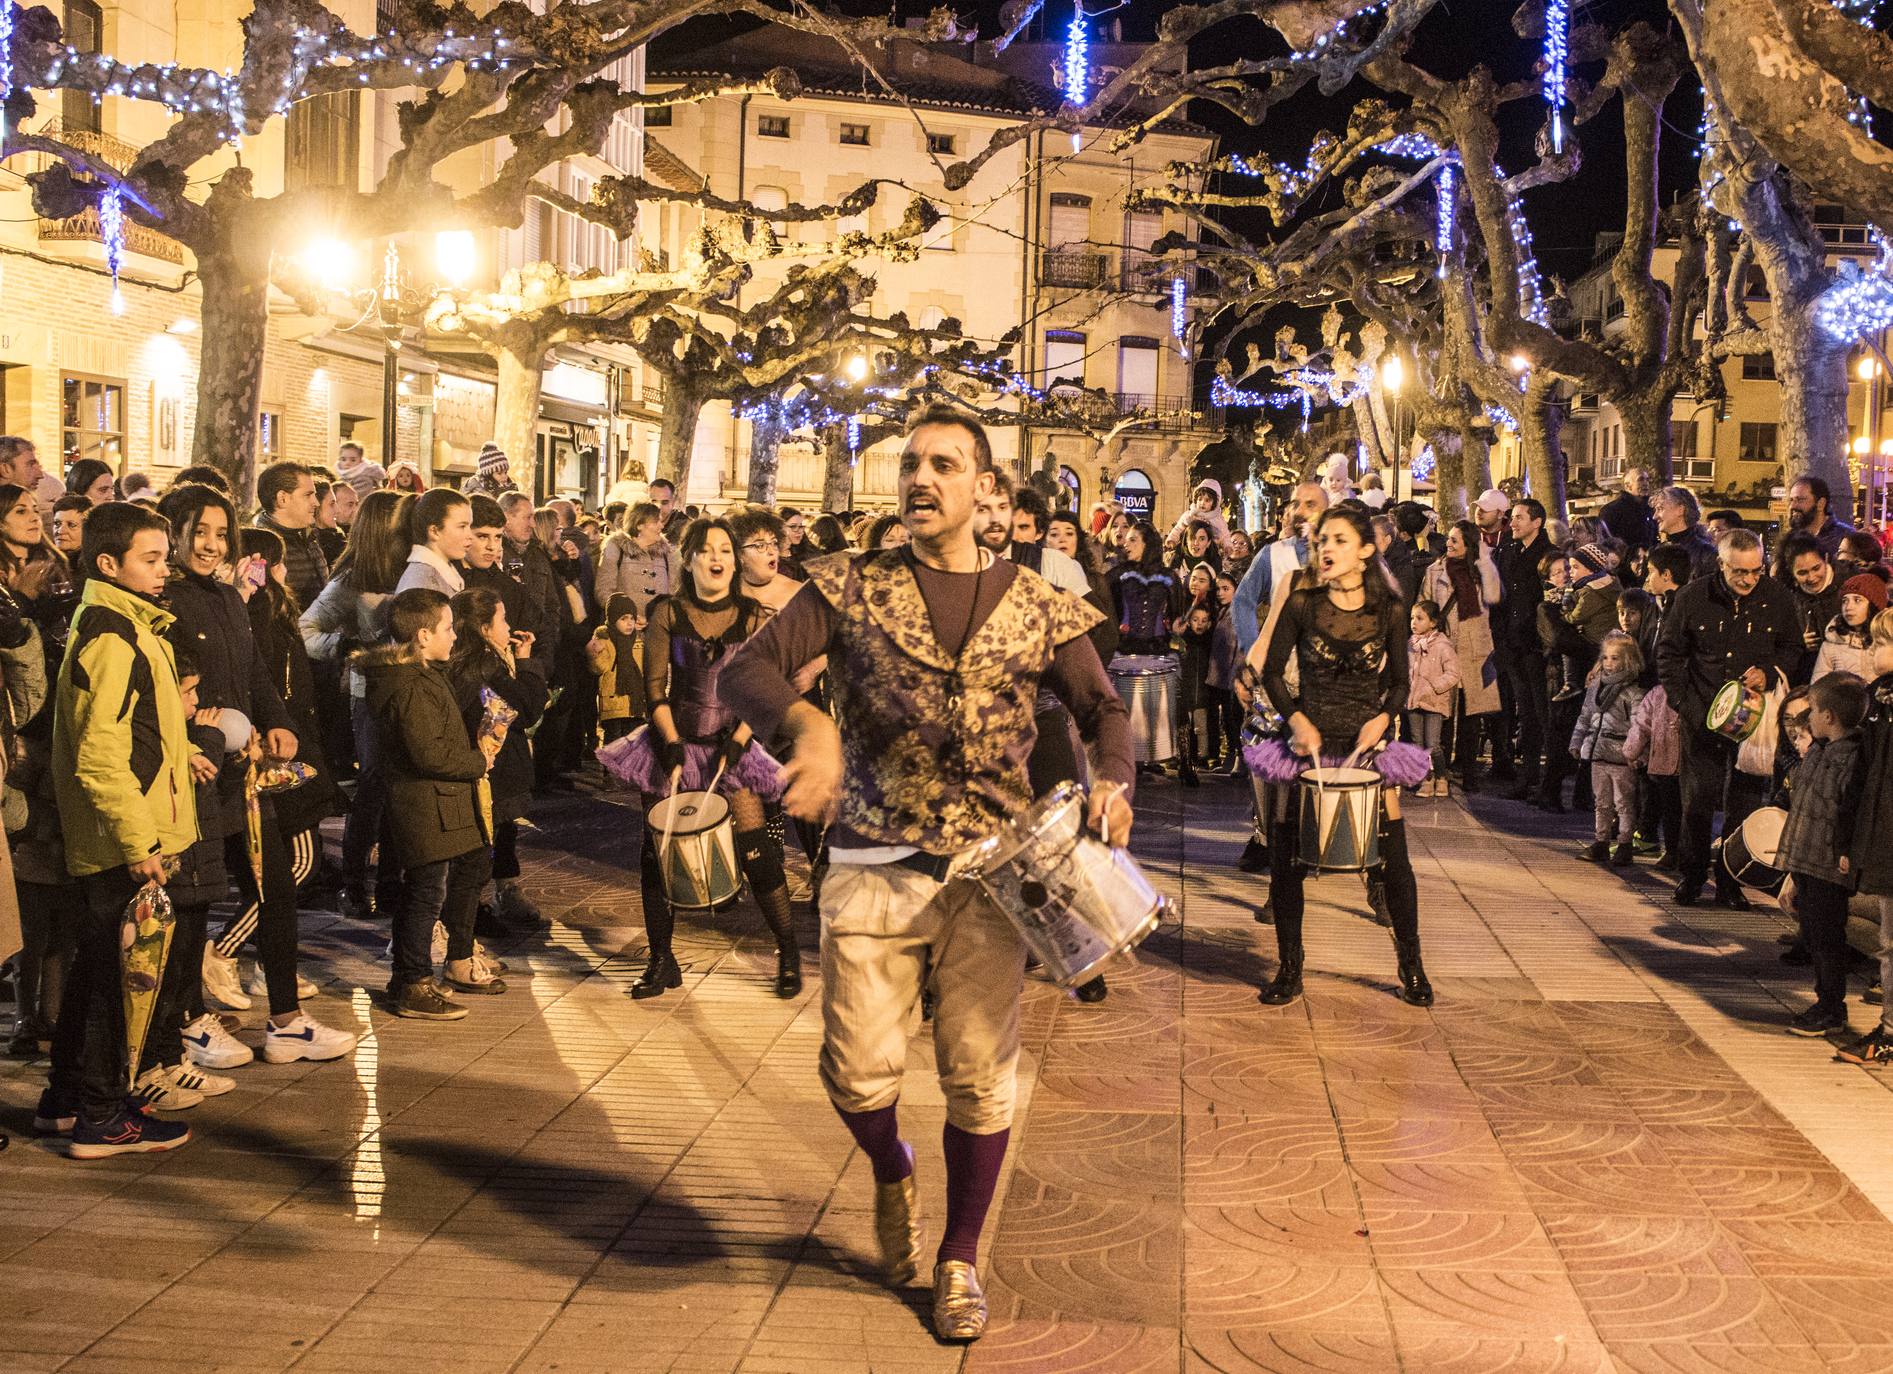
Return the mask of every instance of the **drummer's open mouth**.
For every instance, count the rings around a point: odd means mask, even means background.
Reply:
[[[937,504],[933,498],[926,496],[915,495],[909,497],[905,509],[905,514],[913,514],[927,512],[937,512]]]

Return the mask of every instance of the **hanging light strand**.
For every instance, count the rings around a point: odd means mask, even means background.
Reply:
[[[1441,167],[1437,180],[1436,250],[1439,257],[1437,275],[1442,281],[1446,276],[1453,245],[1456,212],[1457,169],[1449,162]]]
[[[114,314],[123,314],[125,307],[119,281],[125,245],[125,230],[122,188],[115,183],[106,189],[99,204],[98,217],[106,261],[112,280],[112,296],[111,307]]]
[[[1545,19],[1544,71],[1542,89],[1550,112],[1552,148],[1554,155],[1562,155],[1564,140],[1564,109],[1567,93],[1567,66],[1570,13],[1570,0],[1547,0]]]
[[[1068,27],[1063,66],[1066,103],[1075,110],[1081,111],[1087,102],[1089,93],[1089,35],[1083,8],[1080,2]],[[1079,152],[1082,144],[1081,130],[1074,130],[1072,135],[1073,153]]]

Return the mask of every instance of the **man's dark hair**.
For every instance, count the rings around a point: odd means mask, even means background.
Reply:
[[[319,490],[323,484],[332,484],[338,479],[335,471],[325,465],[317,464],[306,464],[309,474],[316,480]]]
[[[1810,687],[1810,704],[1834,715],[1844,731],[1856,730],[1867,715],[1869,700],[1867,684],[1852,672],[1836,671],[1815,680]]]
[[[1542,524],[1546,518],[1546,510],[1542,503],[1534,497],[1522,497],[1512,502],[1513,508],[1524,507],[1536,521]]]
[[[173,641],[173,656],[175,675],[180,687],[186,679],[193,677],[202,677],[201,667],[196,657],[189,648]]]
[[[656,478],[648,484],[647,491],[654,494],[657,488],[662,487],[674,496],[676,491],[676,485],[668,479]]]
[[[1038,539],[1042,542],[1048,530],[1051,512],[1049,503],[1043,494],[1031,486],[1020,486],[1013,495],[1014,513],[1025,512],[1033,518],[1038,528]]]
[[[85,522],[80,556],[82,565],[90,575],[103,576],[98,567],[97,558],[108,555],[122,561],[138,533],[155,529],[169,536],[171,526],[164,517],[142,505],[125,502],[112,502],[93,507]]]
[[[1746,528],[1746,522],[1739,512],[1725,507],[1707,512],[1703,517],[1703,523],[1722,522],[1730,528]]]
[[[1009,475],[1001,471],[995,469],[992,474],[993,478],[993,496],[1005,498],[1009,504],[1013,502],[1015,497],[1015,486]]]
[[[906,433],[909,437],[921,427],[932,425],[960,427],[973,438],[977,472],[993,471],[993,454],[986,431],[979,421],[964,411],[943,402],[937,402],[929,405],[910,421]]]
[[[509,514],[523,504],[530,506],[533,499],[525,492],[514,490],[502,494],[497,501],[503,513]]]
[[[1426,529],[1428,521],[1426,509],[1414,501],[1401,501],[1393,507],[1392,517],[1399,532],[1403,535],[1416,540]]]
[[[604,524],[614,529],[619,527],[628,504],[624,502],[607,502],[602,510]]]
[[[1651,570],[1664,572],[1680,587],[1690,580],[1692,561],[1688,551],[1674,544],[1658,544],[1650,549],[1647,556],[1648,565]]]
[[[434,588],[413,587],[396,595],[389,603],[388,624],[392,638],[401,645],[412,644],[421,630],[433,628],[438,625],[441,612],[450,608],[450,598]]]
[[[1804,531],[1798,531],[1785,537],[1780,545],[1780,567],[1791,573],[1799,558],[1810,553],[1819,556],[1826,562],[1826,556],[1817,539],[1811,534]]]
[[[1828,505],[1831,511],[1831,490],[1828,483],[1823,478],[1810,474],[1804,474],[1794,480],[1790,486],[1805,485],[1814,499]]]
[[[286,460],[266,466],[258,475],[256,481],[256,503],[263,514],[273,515],[280,497],[294,491],[304,477],[313,477],[308,466],[298,462]]]
[[[228,496],[232,494],[230,482],[224,473],[212,466],[203,464],[192,464],[175,473],[168,485],[167,490],[186,484],[198,484],[211,486]]]
[[[504,513],[496,500],[482,494],[476,494],[470,498],[472,509],[472,524],[475,529],[491,529],[504,527],[505,521]]]

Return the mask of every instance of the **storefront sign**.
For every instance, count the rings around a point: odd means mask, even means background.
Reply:
[[[1120,476],[1112,494],[1128,516],[1135,520],[1150,521],[1154,516],[1156,494],[1148,475],[1138,469],[1130,469]]]

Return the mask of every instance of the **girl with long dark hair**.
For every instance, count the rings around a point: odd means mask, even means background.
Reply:
[[[1407,612],[1377,553],[1368,516],[1348,508],[1330,508],[1316,525],[1312,566],[1299,575],[1270,637],[1261,684],[1288,728],[1288,739],[1269,739],[1248,747],[1244,757],[1258,777],[1275,784],[1270,886],[1279,950],[1278,973],[1259,998],[1271,1006],[1291,1003],[1302,995],[1304,879],[1289,789],[1310,764],[1335,765],[1350,757],[1382,774],[1380,848],[1385,900],[1394,933],[1402,998],[1413,1005],[1429,1005],[1434,997],[1420,960],[1416,887],[1397,790],[1427,777],[1431,762],[1424,748],[1391,741],[1394,721],[1409,699]],[[1291,657],[1298,665],[1298,681],[1287,680]]]
[[[607,755],[613,772],[642,791],[645,814],[640,880],[651,955],[632,996],[644,999],[681,985],[681,971],[672,951],[674,918],[664,887],[651,808],[674,791],[704,791],[721,770],[716,786],[730,806],[739,864],[778,946],[776,994],[791,999],[801,991],[800,957],[792,925],[781,847],[766,830],[766,803],[779,799],[784,786],[780,768],[717,697],[717,678],[730,653],[765,622],[765,614],[738,588],[736,540],[727,520],[700,518],[687,528],[680,547],[684,570],[682,592],[653,604],[645,634],[644,667],[651,722],[630,736],[623,748]]]
[[[1109,671],[1132,709],[1133,729],[1139,735],[1140,752],[1154,757],[1162,752],[1156,738],[1168,734],[1184,786],[1198,785],[1188,741],[1188,719],[1181,707],[1180,661],[1171,641],[1186,605],[1179,575],[1163,566],[1163,548],[1159,537],[1149,521],[1136,521],[1123,538],[1124,561],[1108,575],[1111,599],[1120,634],[1118,650],[1109,662]]]

